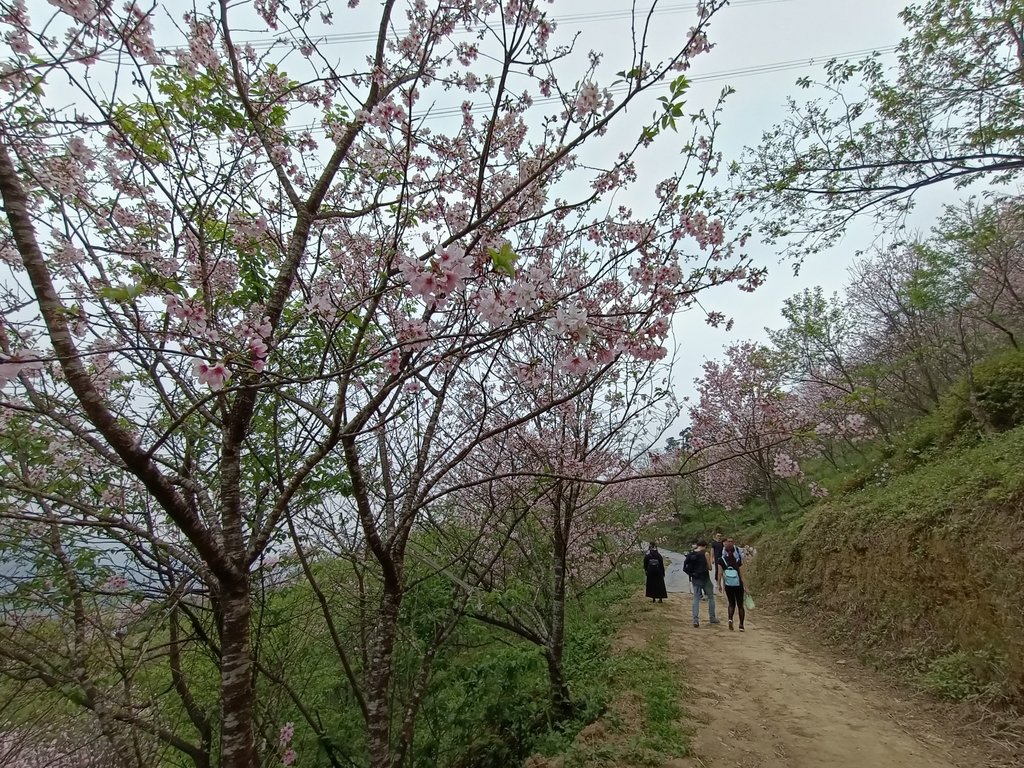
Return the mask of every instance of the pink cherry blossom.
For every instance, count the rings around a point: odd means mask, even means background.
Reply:
[[[587,325],[588,315],[586,308],[578,303],[569,307],[564,306],[557,309],[554,317],[548,322],[548,326],[555,335],[561,336],[569,334],[582,334]]]
[[[789,455],[785,453],[779,453],[774,457],[773,470],[778,477],[789,479],[796,478],[802,478],[803,474],[797,462]]]
[[[286,747],[291,743],[295,730],[294,723],[289,722],[281,727],[279,735],[279,742],[282,747]]]
[[[498,292],[489,286],[481,289],[478,293],[476,299],[476,309],[479,317],[493,327],[498,327],[510,321],[513,315],[513,310],[504,304]]]
[[[219,390],[231,379],[231,373],[223,362],[213,363],[208,363],[201,361],[194,362],[194,374],[198,379],[200,383],[208,385],[213,390]]]
[[[401,371],[401,354],[397,351],[393,351],[386,356],[385,363],[385,369],[389,374],[396,375]]]
[[[67,14],[76,20],[83,23],[89,21],[97,12],[96,4],[94,0],[46,0],[50,5]]]
[[[576,99],[575,106],[577,112],[582,118],[598,110],[601,104],[601,93],[597,86],[593,82],[588,82],[581,87]]]
[[[5,385],[14,378],[23,373],[31,373],[43,370],[45,354],[32,350],[21,350],[10,354],[0,353],[0,387]]]

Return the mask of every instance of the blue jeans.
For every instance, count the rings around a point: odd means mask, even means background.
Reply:
[[[711,577],[707,577],[702,580],[693,580],[693,600],[692,605],[693,619],[696,623],[699,618],[699,610],[701,602],[702,594],[708,595],[709,618],[712,623],[717,623],[715,600],[713,589],[713,583]]]

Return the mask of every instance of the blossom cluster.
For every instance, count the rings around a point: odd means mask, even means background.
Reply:
[[[400,265],[402,274],[408,282],[409,290],[415,295],[438,307],[443,307],[450,296],[456,292],[474,273],[472,261],[464,249],[455,244],[444,247],[438,246],[435,250],[435,256],[427,261],[422,261],[412,258],[402,258]]]

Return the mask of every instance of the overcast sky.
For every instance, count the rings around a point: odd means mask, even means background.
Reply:
[[[726,82],[738,91],[728,99],[718,143],[727,160],[738,156],[743,147],[756,144],[762,132],[784,117],[786,97],[791,95],[799,101],[814,95],[795,86],[798,77],[822,75],[824,62],[833,57],[861,59],[864,51],[891,49],[906,32],[897,14],[907,3],[891,0],[741,0],[714,17],[710,36],[716,47],[710,54],[697,58],[691,71],[694,81],[689,103],[695,107],[710,105]],[[781,263],[770,246],[752,242],[750,252],[771,271],[767,284],[751,295],[726,287],[708,295],[707,305],[736,319],[732,333],[708,327],[697,311],[679,316],[674,326],[679,352],[673,378],[680,395],[691,394],[703,360],[719,356],[725,346],[740,339],[765,339],[764,326],[779,327],[783,299],[811,286],[820,285],[829,293],[843,289],[848,266],[858,250],[868,249],[879,236],[884,241],[886,233],[876,231],[872,222],[865,219],[851,228],[841,246],[806,262],[796,277],[789,263]],[[590,2],[596,20],[580,25],[585,47],[614,46],[621,35],[621,21],[598,21],[601,11],[630,7],[620,0]],[[921,196],[911,225],[927,231],[943,203],[956,199],[954,189],[938,187]],[[665,3],[663,9],[676,9],[659,17],[659,25],[684,35],[692,19],[691,3]],[[795,68],[719,78],[718,73],[799,62]],[[882,60],[893,64],[896,58],[889,52]]]
[[[871,49],[889,48],[898,42],[905,32],[897,14],[905,4],[894,0],[785,0],[725,8],[714,20],[711,36],[717,47],[706,57],[696,61],[693,69],[695,102],[714,96],[724,82],[700,82],[701,75],[786,62],[807,61],[801,68],[727,78],[737,91],[728,101],[718,142],[727,159],[737,156],[743,147],[756,144],[762,132],[784,117],[786,96],[802,99],[812,94],[795,87],[797,77],[821,75],[823,62],[834,56]],[[718,356],[725,345],[740,339],[764,339],[764,326],[779,326],[782,300],[806,287],[821,285],[829,292],[841,289],[847,279],[846,269],[857,250],[869,247],[877,234],[872,223],[865,220],[852,228],[841,247],[806,261],[797,278],[790,264],[781,263],[770,246],[753,243],[750,252],[770,270],[769,282],[752,295],[731,288],[718,290],[709,297],[710,304],[736,319],[732,333],[709,328],[696,312],[680,316],[675,324],[679,353],[674,378],[680,393],[688,393],[704,359]],[[917,225],[927,229],[930,213],[937,209],[932,196],[922,207],[916,218]],[[891,54],[884,60],[895,61]]]

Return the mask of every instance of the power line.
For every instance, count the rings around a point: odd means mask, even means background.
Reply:
[[[554,17],[550,19],[557,24],[582,24],[630,18],[645,18],[649,15],[653,16],[686,12],[696,12],[698,4],[679,4],[666,6],[653,6],[635,12],[631,9],[608,10]],[[312,42],[314,46],[329,45],[341,45],[377,41],[379,30],[366,30],[366,31],[320,35]],[[734,0],[729,5],[730,9],[792,2],[792,0]],[[258,50],[269,49],[281,43],[283,39],[272,40],[252,40],[239,42],[235,45],[249,45]],[[485,24],[476,24],[456,31],[464,33],[475,33],[487,28]],[[411,31],[407,28],[395,32],[400,37]]]
[[[869,48],[826,55],[725,70],[689,77],[691,83],[716,81],[805,68],[820,62],[835,59],[863,57],[876,53],[887,54],[896,50],[897,45]],[[462,106],[441,108],[430,112],[427,118],[431,120],[457,116],[463,113]],[[323,126],[318,124],[286,128],[288,134],[297,134],[306,131],[325,130]],[[560,103],[561,97],[553,96],[535,99],[533,104],[540,105]],[[472,107],[469,112],[477,114],[493,110],[493,104],[481,103]],[[607,89],[614,94],[626,93],[629,88],[628,84],[621,84]],[[659,88],[667,88],[669,84],[664,82]]]
[[[584,24],[622,19],[647,18],[647,16],[670,15],[686,12],[696,12],[699,6],[695,3],[662,6],[656,5],[635,12],[631,9],[608,10],[582,14],[571,14],[551,18],[557,24]],[[317,48],[329,46],[374,42],[378,39],[379,30],[368,30],[359,32],[341,33],[318,36],[311,44]],[[268,51],[279,45],[296,42],[282,37],[271,39],[258,39],[233,41],[236,48],[248,45],[254,49]],[[793,0],[731,0],[728,8],[740,8],[793,2]],[[458,30],[454,33],[471,34],[487,28],[486,24],[476,24]],[[116,65],[121,63],[120,57],[107,54],[99,57],[100,62]],[[181,46],[162,46],[158,48],[162,54],[173,54],[186,49]],[[407,28],[393,32],[394,37],[402,37],[411,31]]]

